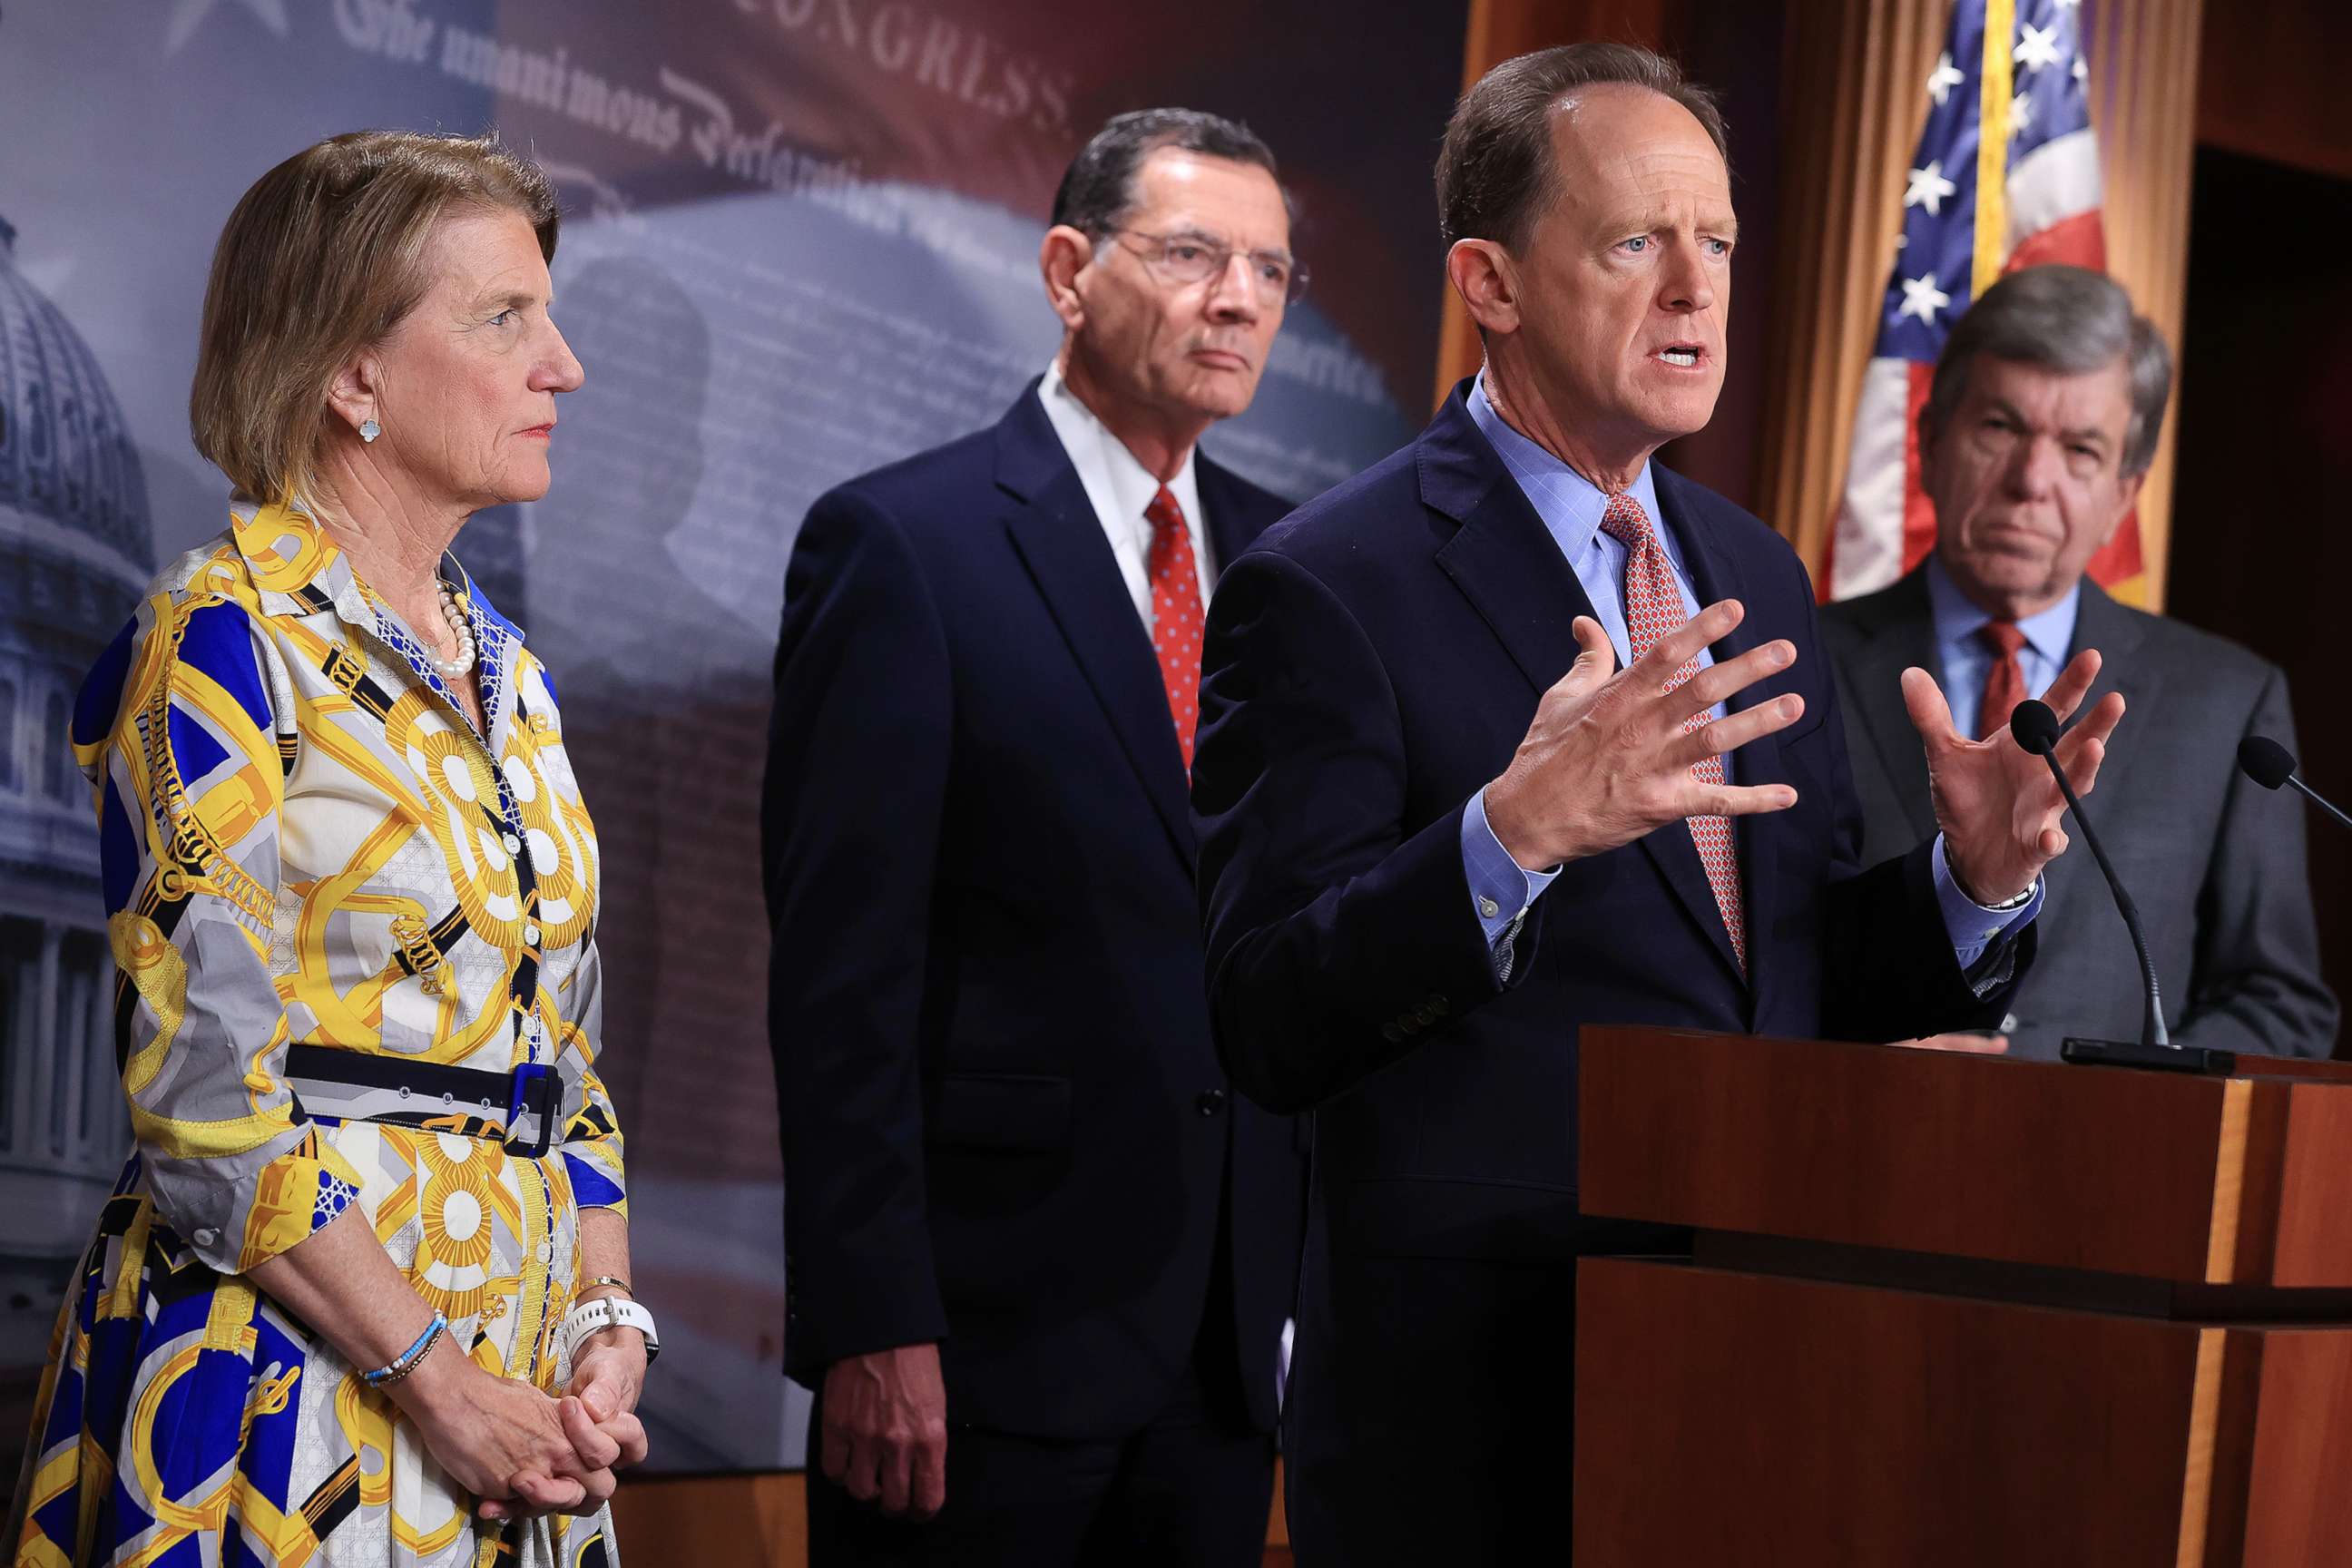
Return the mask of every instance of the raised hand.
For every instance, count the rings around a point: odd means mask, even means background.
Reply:
[[[1901,676],[1906,707],[1925,747],[1933,806],[1952,871],[1962,890],[1981,905],[2005,904],[2031,889],[2045,864],[2065,850],[2070,840],[2059,824],[2065,804],[2043,760],[2021,749],[2004,728],[1983,741],[1966,740],[1953,727],[1948,705],[1930,675],[1914,667]],[[2079,796],[2092,792],[2109,738],[2126,711],[2123,695],[2111,691],[2062,738],[2055,753]],[[2074,658],[2042,698],[2063,724],[2080,706],[2102,668],[2100,654],[2088,648]]]
[[[1704,669],[1669,693],[1665,684],[1692,657],[1738,626],[1745,612],[1738,601],[1725,600],[1707,607],[1622,670],[1614,671],[1614,653],[1599,622],[1580,616],[1572,628],[1582,651],[1568,673],[1544,695],[1528,731],[1506,773],[1486,787],[1486,814],[1497,840],[1521,868],[1538,869],[1607,851],[1671,822],[1695,816],[1739,816],[1787,809],[1797,801],[1795,789],[1781,784],[1744,786],[1702,784],[1690,771],[1703,760],[1787,727],[1803,714],[1803,698],[1790,693],[1685,732],[1685,721],[1794,662],[1794,646],[1779,639]]]

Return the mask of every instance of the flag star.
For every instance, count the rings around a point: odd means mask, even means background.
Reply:
[[[2011,107],[2009,134],[2013,139],[2030,127],[2032,119],[2033,100],[2025,93],[2020,93],[2013,98]]]
[[[1927,91],[1937,107],[1943,107],[1952,88],[1961,85],[1967,78],[1955,67],[1950,54],[1947,51],[1940,54],[1937,64],[1927,83]]]
[[[2058,26],[2038,28],[2030,24],[2022,24],[2020,39],[2013,53],[2013,62],[2031,71],[2057,63],[2060,57],[2057,43]]]
[[[2079,52],[2074,58],[2072,69],[2074,79],[2079,83],[2086,82],[2088,75],[2087,61]]]
[[[1949,296],[1937,288],[1933,273],[1917,279],[1899,279],[1905,299],[1897,312],[1897,320],[1915,315],[1925,324],[1931,327],[1935,324],[1935,313],[1949,305]]]
[[[1932,160],[1923,168],[1909,170],[1904,206],[1924,205],[1931,216],[1938,216],[1941,199],[1956,195],[1956,184],[1943,176],[1939,161]]]

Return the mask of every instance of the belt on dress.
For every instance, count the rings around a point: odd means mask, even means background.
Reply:
[[[284,1071],[304,1115],[413,1125],[439,1115],[476,1115],[502,1128],[500,1142],[509,1152],[534,1158],[545,1156],[554,1133],[560,1082],[551,1064],[522,1064],[505,1074],[315,1045],[293,1044],[288,1049]]]

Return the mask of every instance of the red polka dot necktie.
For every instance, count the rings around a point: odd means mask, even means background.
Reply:
[[[1152,597],[1152,637],[1178,741],[1188,774],[1193,759],[1198,710],[1203,614],[1198,567],[1186,519],[1175,496],[1163,484],[1144,512],[1153,530],[1148,558],[1148,572]]]
[[[2014,622],[1995,620],[1979,628],[1977,636],[1995,656],[1987,672],[1979,714],[1978,739],[1982,740],[2006,731],[2014,710],[2027,696],[2019,653],[2028,639]]]
[[[1611,495],[1600,527],[1627,548],[1623,582],[1624,611],[1631,659],[1639,661],[1658,639],[1683,626],[1687,620],[1683,597],[1666,556],[1642,506],[1629,492]],[[1747,972],[1743,902],[1731,823],[1722,816],[1696,816],[1686,818],[1742,975]],[[1690,771],[1701,783],[1717,786],[1725,781],[1723,759],[1710,755]],[[1671,692],[1702,668],[1696,655],[1671,676],[1663,689]],[[1684,721],[1685,733],[1711,722],[1713,714],[1703,710]]]

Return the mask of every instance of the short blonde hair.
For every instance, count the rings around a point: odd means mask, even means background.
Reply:
[[[430,289],[424,263],[436,226],[453,208],[511,209],[532,224],[544,258],[552,261],[560,216],[551,183],[533,163],[504,148],[495,137],[365,130],[331,137],[279,163],[256,182],[230,214],[215,249],[204,306],[197,365],[190,396],[191,430],[196,448],[247,496],[274,504],[309,494],[329,415],[327,395],[337,372],[357,353],[383,340]]]

